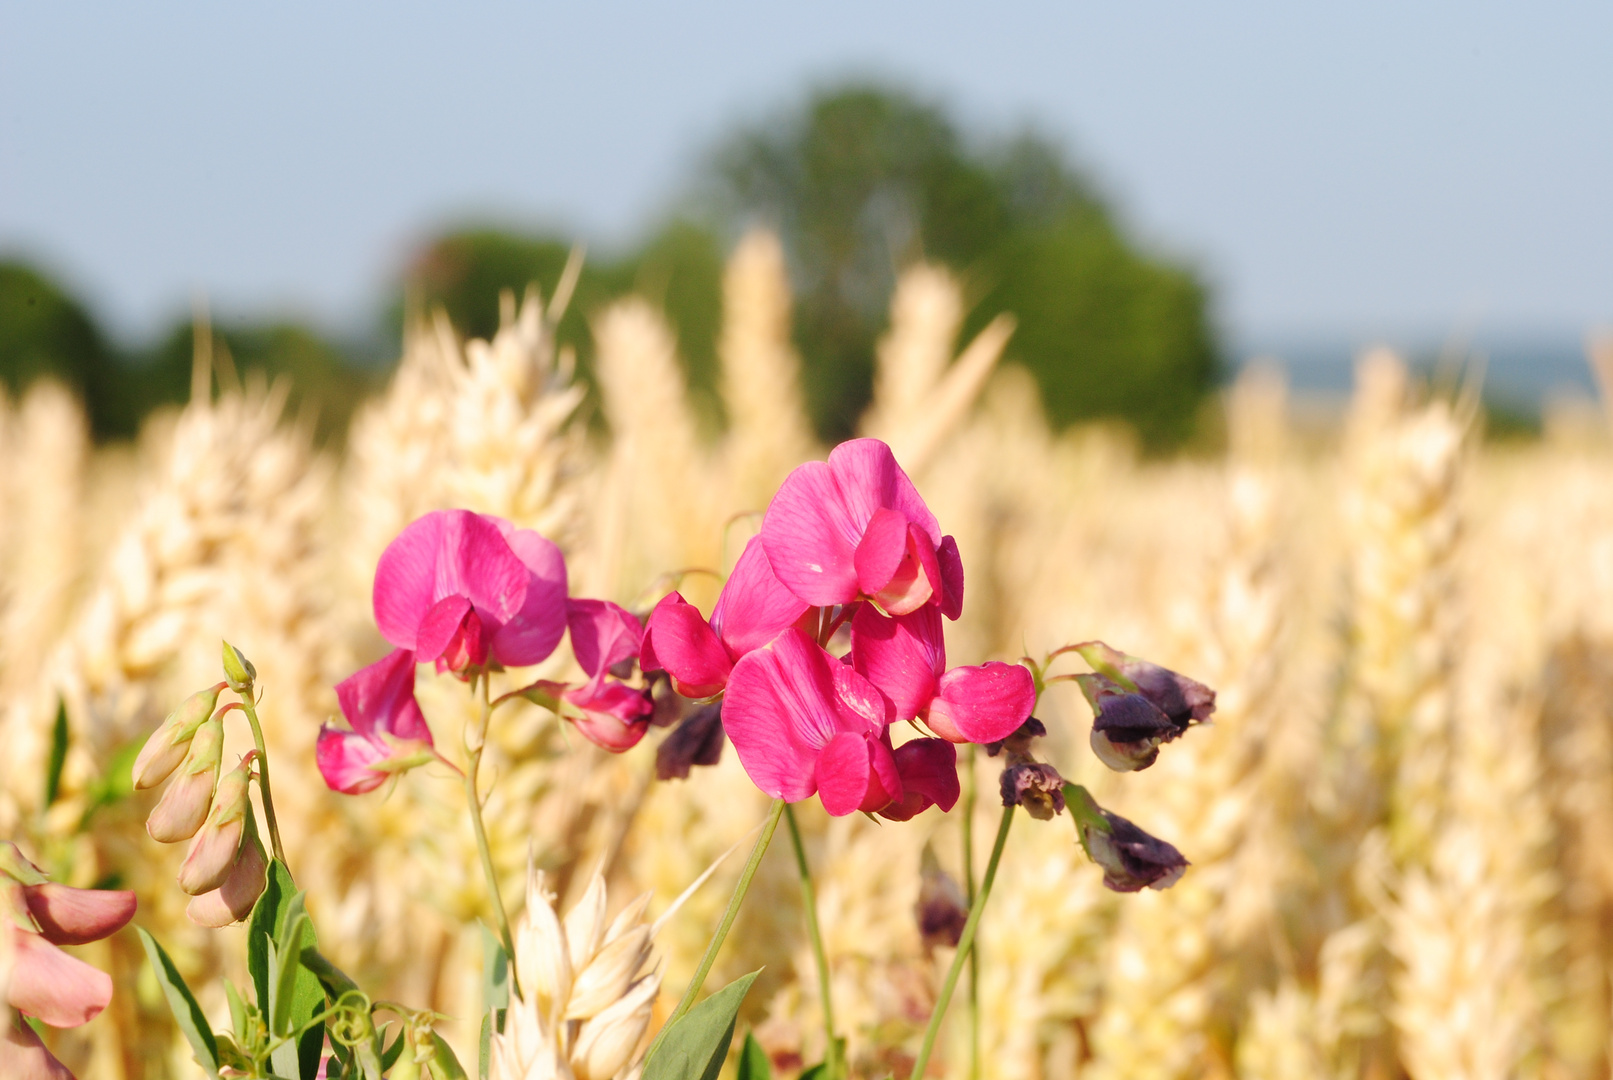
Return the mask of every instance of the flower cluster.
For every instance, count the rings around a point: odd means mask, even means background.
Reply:
[[[942,618],[956,620],[962,612],[964,584],[961,558],[884,442],[862,439],[841,444],[825,462],[808,462],[792,472],[771,501],[760,534],[747,544],[707,620],[676,591],[665,597],[650,614],[640,660],[645,671],[666,670],[679,694],[698,699],[722,697],[722,723],[750,778],[766,793],[793,803],[816,794],[832,816],[860,810],[904,821],[935,804],[949,811],[959,796],[954,744],[999,741],[1020,727],[1033,710],[1037,690],[1027,668],[998,662],[947,669]],[[895,746],[890,731],[897,722],[921,723],[930,733]],[[830,652],[842,627],[849,628],[848,646],[839,657]]]

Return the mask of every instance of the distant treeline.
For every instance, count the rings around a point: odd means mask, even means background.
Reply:
[[[1060,424],[1104,416],[1129,420],[1150,447],[1164,449],[1185,440],[1218,376],[1219,360],[1205,286],[1191,269],[1139,248],[1091,186],[1052,143],[1029,133],[983,145],[967,141],[942,109],[897,90],[862,86],[829,90],[730,135],[713,149],[675,212],[636,249],[615,257],[590,257],[560,333],[586,373],[593,353],[587,320],[605,301],[634,290],[663,305],[677,334],[695,392],[713,400],[723,261],[734,240],[750,224],[770,224],[784,237],[797,296],[795,332],[814,421],[826,440],[845,437],[870,397],[874,350],[897,273],[916,258],[943,262],[961,274],[973,307],[965,337],[1003,310],[1019,319],[1008,355],[1036,374],[1051,419]],[[80,389],[98,438],[130,437],[151,407],[185,399],[190,383],[191,329],[186,322],[148,350],[129,352],[113,345],[84,306],[34,268],[15,261],[0,264],[0,377],[14,393],[46,371]],[[402,271],[392,306],[381,320],[397,335],[406,295],[424,305],[443,305],[462,334],[487,337],[496,329],[499,290],[554,287],[571,247],[569,239],[487,226],[452,230],[427,243]],[[302,402],[317,409],[326,433],[339,433],[354,402],[384,374],[306,326],[286,322],[244,326],[233,321],[218,330],[238,369],[290,375]]]

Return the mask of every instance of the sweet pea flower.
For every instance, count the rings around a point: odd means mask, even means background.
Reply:
[[[436,758],[432,736],[414,696],[415,655],[407,650],[398,649],[337,684],[338,703],[352,730],[342,730],[323,724],[316,745],[316,763],[325,782],[333,790],[347,794],[360,794],[378,788],[391,774]]]
[[[811,618],[808,606],[775,577],[760,537],[753,537],[747,544],[717,599],[709,624],[678,592],[669,593],[651,613],[639,664],[644,671],[666,670],[679,694],[694,699],[709,698],[723,691],[735,663],[745,654],[766,644],[785,628]]]
[[[517,529],[506,520],[463,510],[429,512],[406,527],[381,555],[374,582],[373,604],[377,625],[388,642],[443,670],[468,678],[492,665],[527,666],[543,660],[554,650],[566,628],[566,569],[560,549],[534,531]]]
[[[760,536],[774,575],[800,600],[812,606],[841,605],[862,598],[871,599],[891,615],[906,615],[926,605],[936,605],[949,619],[959,618],[963,597],[963,571],[957,545],[951,536],[942,536],[936,520],[884,442],[866,438],[844,442],[832,451],[827,462],[808,462],[793,470],[769,504]]]
[[[574,656],[590,680],[578,688],[562,689],[559,684],[547,684],[581,714],[565,714],[585,737],[608,751],[620,753],[636,745],[647,731],[654,706],[648,691],[634,688],[609,674],[637,657],[644,634],[638,618],[610,601],[587,599],[568,600],[567,617]]]
[[[1008,737],[1029,717],[1035,705],[1035,681],[1025,667],[996,662],[947,670],[941,611],[931,604],[896,618],[883,615],[869,604],[859,608],[852,620],[852,659],[854,667],[892,700],[897,720],[921,719],[934,733],[951,743],[989,743]]]

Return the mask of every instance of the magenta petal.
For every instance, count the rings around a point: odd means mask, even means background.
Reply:
[[[843,442],[830,453],[828,462],[850,516],[858,523],[860,533],[880,507],[893,509],[925,532],[933,545],[940,545],[941,535],[938,524],[909,478],[896,461],[888,445],[877,439],[864,438]]]
[[[136,911],[136,895],[133,891],[84,889],[53,883],[23,886],[22,893],[29,911],[47,941],[61,945],[76,945],[105,938],[125,925]]]
[[[904,783],[895,758],[886,738],[869,739],[871,772],[867,789],[858,809],[871,813],[878,811],[895,801],[901,801],[904,795]]]
[[[852,619],[852,657],[855,668],[892,700],[895,720],[910,720],[922,713],[938,692],[938,679],[945,669],[945,649],[940,611],[933,605],[927,605],[908,615],[893,618],[881,614],[870,605],[864,604]]]
[[[443,538],[443,552],[437,566],[436,597],[458,594],[468,597],[490,631],[501,627],[523,609],[531,572],[512,549],[500,526],[509,524],[493,518],[461,510],[447,512],[450,516]]]
[[[729,680],[733,664],[726,649],[695,607],[674,591],[660,601],[650,615],[643,645],[642,658],[647,670],[666,670],[671,676],[679,693],[692,698],[705,698],[720,692]]]
[[[909,820],[932,805],[939,806],[943,812],[950,812],[961,793],[956,764],[956,750],[952,743],[936,738],[913,739],[895,750],[894,756],[904,789],[903,795],[897,803],[881,811],[882,816],[899,821]]]
[[[9,927],[0,932],[12,932],[16,953],[7,999],[12,1007],[53,1027],[76,1027],[88,1022],[104,1009],[112,996],[112,982],[109,975],[65,953],[36,934]]]
[[[843,816],[859,809],[869,789],[871,776],[870,741],[866,736],[849,732],[840,732],[833,737],[818,756],[815,771],[818,794],[826,811],[832,816]]]
[[[593,599],[577,599],[567,601],[567,619],[574,656],[590,679],[615,665],[638,656],[643,635],[642,625],[634,615],[612,602]]]
[[[908,545],[908,520],[896,510],[881,507],[875,511],[855,551],[855,563],[859,588],[864,595],[872,596],[880,592],[891,582],[907,553]]]
[[[398,649],[336,684],[336,692],[341,710],[355,732],[365,736],[377,731],[389,733],[399,739],[432,742],[432,736],[414,696],[416,656],[409,651]]]
[[[620,753],[637,744],[649,728],[648,718],[654,706],[643,690],[637,690],[615,679],[597,678],[582,687],[564,693],[566,700],[585,713],[580,717],[568,717],[586,738],[610,752]]]
[[[834,661],[824,652],[824,657],[830,661],[841,729],[879,734],[894,721],[894,709],[889,698],[877,687],[844,661]]]
[[[1021,665],[990,662],[982,666],[953,668],[940,678],[938,699],[932,702],[925,721],[935,733],[952,742],[984,743],[998,741],[1013,733],[1030,716],[1035,704],[1035,686],[1030,672]]]
[[[955,538],[950,535],[944,537],[936,550],[941,582],[940,594],[941,598],[940,607],[947,619],[955,621],[961,616],[964,591],[964,572],[960,554]]]
[[[316,765],[327,786],[340,793],[356,795],[373,790],[385,782],[388,774],[371,768],[387,757],[386,747],[355,732],[337,730],[323,725],[316,741]]]
[[[531,530],[511,530],[506,537],[509,547],[529,571],[522,606],[495,635],[492,645],[493,655],[506,666],[519,667],[539,663],[554,651],[567,627],[567,571],[563,555],[557,545]]]
[[[809,797],[816,789],[815,773],[818,754],[845,725],[830,668],[831,658],[800,631],[792,628],[782,632],[771,643],[742,657],[732,670],[723,704],[723,725],[748,775],[762,792],[793,802]]]
[[[871,512],[854,520],[846,507],[829,466],[820,462],[808,462],[796,468],[780,487],[767,508],[760,537],[773,572],[782,584],[807,605],[822,606],[849,602],[858,596],[855,551]]]
[[[415,649],[420,622],[436,601],[436,567],[439,560],[447,511],[437,511],[425,515],[408,525],[387,547],[381,556],[376,571],[372,599],[377,626],[387,641],[400,648]]]
[[[419,625],[415,640],[415,650],[421,661],[429,662],[443,656],[460,636],[469,616],[473,614],[474,609],[470,599],[458,593],[440,599],[426,613]]]
[[[712,613],[711,626],[734,659],[771,641],[783,629],[794,624],[808,610],[808,605],[782,584],[773,572],[761,539],[759,535],[748,542],[720,594]]]

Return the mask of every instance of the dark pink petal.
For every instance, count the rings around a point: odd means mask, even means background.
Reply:
[[[858,809],[870,813],[877,811],[902,798],[904,793],[903,780],[893,753],[888,743],[888,733],[881,737],[869,739],[871,773],[866,791]]]
[[[749,541],[725,584],[712,612],[711,625],[733,659],[767,643],[782,630],[796,623],[808,609],[808,605],[782,584],[773,572],[760,536]]]
[[[869,789],[872,774],[870,741],[865,735],[841,731],[830,740],[817,757],[815,776],[819,796],[826,811],[832,816],[843,816],[860,808]]]
[[[518,667],[539,663],[555,650],[567,626],[567,571],[563,555],[557,545],[531,530],[519,530],[511,528],[505,538],[511,549],[528,570],[527,586],[522,606],[493,637],[492,654],[505,666]]]
[[[355,732],[363,736],[376,732],[385,732],[403,740],[419,740],[431,745],[432,736],[414,696],[416,656],[408,650],[398,649],[337,684],[336,692],[341,710]]]
[[[436,591],[436,568],[440,555],[447,512],[440,511],[427,514],[411,523],[387,546],[378,563],[372,594],[373,609],[378,627],[385,638],[399,648],[414,650],[420,623],[439,597]]]
[[[855,551],[855,560],[859,589],[865,595],[874,596],[888,585],[901,567],[908,550],[908,520],[897,511],[882,507],[875,511]]]
[[[109,975],[65,953],[36,934],[10,927],[16,951],[7,998],[13,1008],[50,1026],[62,1028],[80,1026],[97,1016],[111,999],[113,984]]]
[[[847,725],[841,713],[847,710],[836,695],[830,657],[801,631],[793,628],[781,632],[772,642],[743,656],[732,670],[723,704],[723,725],[748,775],[762,792],[793,802],[808,798],[816,789],[816,764],[819,752]]]
[[[938,696],[931,704],[924,722],[938,735],[954,743],[985,743],[998,741],[1013,733],[1030,716],[1035,704],[1035,688],[1030,672],[1021,665],[990,662],[982,666],[953,668],[940,678]]]
[[[894,720],[894,709],[888,697],[844,660],[836,661],[820,649],[831,668],[840,724],[843,730],[881,734]]]
[[[822,606],[851,602],[858,594],[854,552],[872,511],[855,520],[846,507],[829,466],[820,462],[808,462],[796,468],[779,488],[768,507],[760,536],[770,565],[780,583],[807,605]]]
[[[583,711],[583,717],[567,716],[580,732],[592,742],[613,753],[623,752],[639,742],[649,727],[648,718],[653,709],[653,704],[644,691],[635,689],[615,679],[597,678],[588,684],[563,694],[567,701]]]
[[[672,678],[679,693],[692,698],[705,698],[722,691],[729,680],[733,664],[726,649],[696,608],[683,599],[679,593],[673,592],[660,601],[650,615],[641,653],[641,665],[646,670],[666,670]]]
[[[469,598],[483,621],[494,631],[508,622],[524,607],[531,571],[512,549],[500,526],[509,524],[498,519],[460,510],[443,512],[450,515],[443,534],[443,553],[437,565],[435,598],[458,594]]]
[[[385,746],[358,733],[331,728],[327,725],[322,727],[316,742],[316,764],[328,787],[343,794],[361,794],[375,789],[386,781],[388,773],[371,768],[388,757]]]
[[[895,750],[894,756],[903,786],[903,796],[892,805],[880,811],[881,816],[898,821],[908,821],[932,805],[939,806],[943,812],[950,812],[961,793],[956,767],[956,750],[952,743],[942,739],[922,738],[909,741]]]
[[[46,940],[54,944],[76,945],[105,938],[126,924],[136,911],[136,895],[133,891],[81,889],[54,883],[46,883],[22,887],[23,897],[30,913]]]
[[[426,612],[419,625],[415,640],[415,650],[421,662],[430,662],[444,655],[465,634],[467,621],[474,616],[474,608],[469,598],[459,594],[453,594],[438,601]],[[480,626],[475,628],[479,636]]]
[[[891,618],[864,604],[852,619],[851,654],[855,668],[892,700],[895,720],[909,720],[921,714],[938,692],[938,681],[945,668],[946,659],[940,610],[933,605],[927,605],[908,615]]]
[[[893,616],[907,614],[928,603],[941,583],[939,568],[933,547],[928,538],[917,525],[908,524],[906,528],[905,545],[902,558],[888,583],[869,595]]]
[[[927,507],[909,478],[896,461],[888,445],[877,439],[865,438],[843,442],[830,453],[828,462],[848,513],[862,532],[878,508],[893,509],[925,532],[933,546],[941,544],[941,535],[937,521]]]
[[[944,537],[936,550],[941,582],[940,594],[941,598],[940,605],[942,613],[950,620],[956,621],[961,615],[964,592],[964,572],[960,554],[955,538],[949,535]]]
[[[586,674],[592,679],[615,665],[638,656],[643,635],[643,627],[634,615],[612,602],[593,599],[567,600],[567,619],[574,656]]]
[[[5,1063],[7,1080],[75,1080],[73,1074],[44,1046],[37,1033],[29,1025],[13,1022],[0,1027],[0,1060]]]

